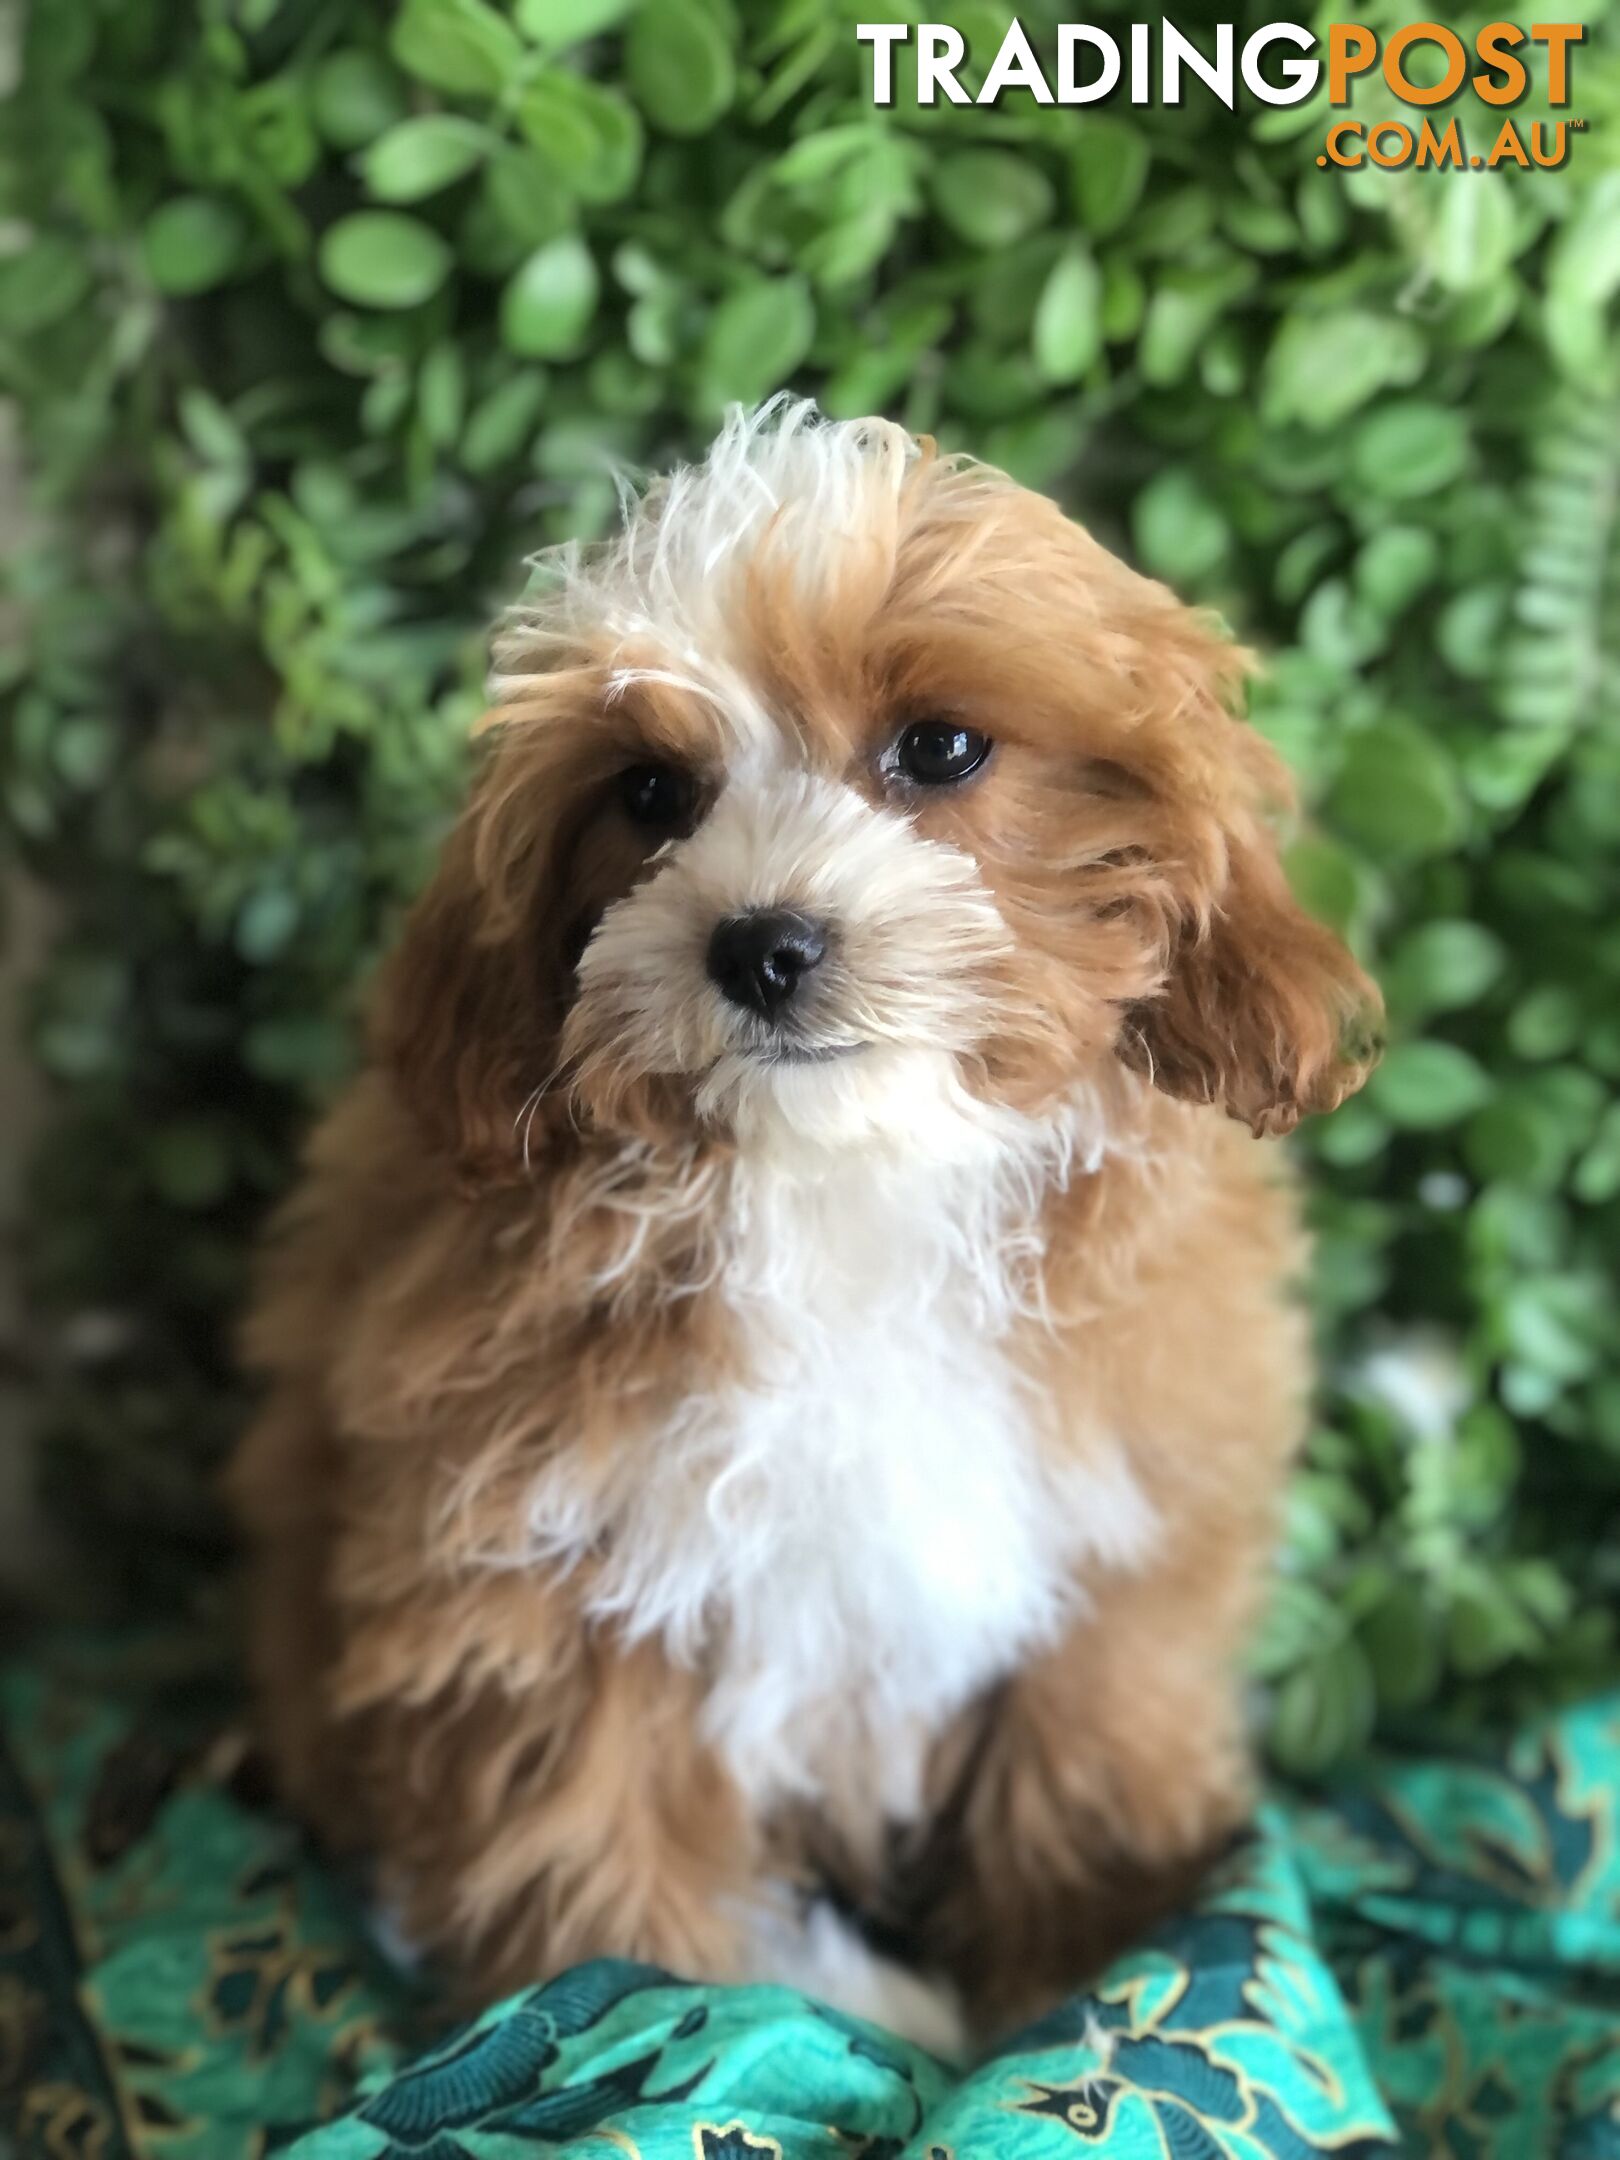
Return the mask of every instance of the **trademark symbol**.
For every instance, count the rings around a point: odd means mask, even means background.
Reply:
[[[1585,119],[1573,119],[1567,123],[1571,131],[1584,132],[1587,128],[1588,124]]]

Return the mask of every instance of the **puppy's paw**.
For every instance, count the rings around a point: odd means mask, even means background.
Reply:
[[[970,2051],[960,1998],[948,1980],[922,1974],[881,1955],[868,1944],[855,1926],[825,1901],[816,1901],[802,1912],[792,1908],[786,1897],[754,1914],[750,1930],[750,1978],[789,1986],[912,2042],[951,2062],[964,2061]]]

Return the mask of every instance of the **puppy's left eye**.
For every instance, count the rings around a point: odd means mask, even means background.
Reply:
[[[650,761],[628,767],[620,776],[618,789],[621,806],[632,823],[650,830],[675,831],[689,822],[695,801],[695,791],[691,778],[672,765]]]
[[[917,723],[905,729],[896,742],[894,754],[895,769],[915,783],[932,786],[958,782],[982,766],[992,747],[990,738],[979,731],[947,720]]]

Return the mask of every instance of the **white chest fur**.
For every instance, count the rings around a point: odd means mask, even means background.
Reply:
[[[888,1169],[865,1160],[817,1178],[756,1165],[737,1173],[722,1288],[744,1333],[753,1380],[746,1389],[694,1390],[607,1481],[585,1490],[565,1461],[546,1473],[530,1509],[531,1548],[559,1558],[602,1553],[591,1608],[633,1637],[653,1636],[708,1676],[707,1731],[757,1805],[815,1792],[862,1760],[883,1771],[877,1798],[895,1816],[912,1811],[927,1737],[959,1708],[1059,1629],[1082,1598],[1085,1561],[1130,1564],[1151,1536],[1151,1515],[1110,1435],[1062,1433],[1008,1355],[1016,1236],[997,1197],[936,1168]]]

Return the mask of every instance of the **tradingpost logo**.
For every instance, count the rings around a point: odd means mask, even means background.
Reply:
[[[874,103],[894,105],[899,68],[907,67],[907,94],[920,103],[995,106],[1007,99],[1083,107],[1122,97],[1131,104],[1179,107],[1194,84],[1233,109],[1240,94],[1278,108],[1302,104],[1326,86],[1326,106],[1339,115],[1328,126],[1316,163],[1323,167],[1557,167],[1583,122],[1570,117],[1574,52],[1586,35],[1582,24],[1492,22],[1467,36],[1436,20],[1414,21],[1384,36],[1364,24],[1342,21],[1320,34],[1294,22],[1265,24],[1239,40],[1234,24],[1220,23],[1192,37],[1167,18],[1110,31],[1087,23],[1062,23],[1039,54],[1019,21],[1012,20],[993,54],[973,51],[963,33],[948,23],[860,23],[856,39],[871,47]],[[1545,75],[1545,102],[1554,118],[1530,120],[1513,114],[1532,86],[1532,68]],[[1355,114],[1357,98],[1379,104],[1376,116]],[[1457,107],[1440,125],[1439,107]]]

